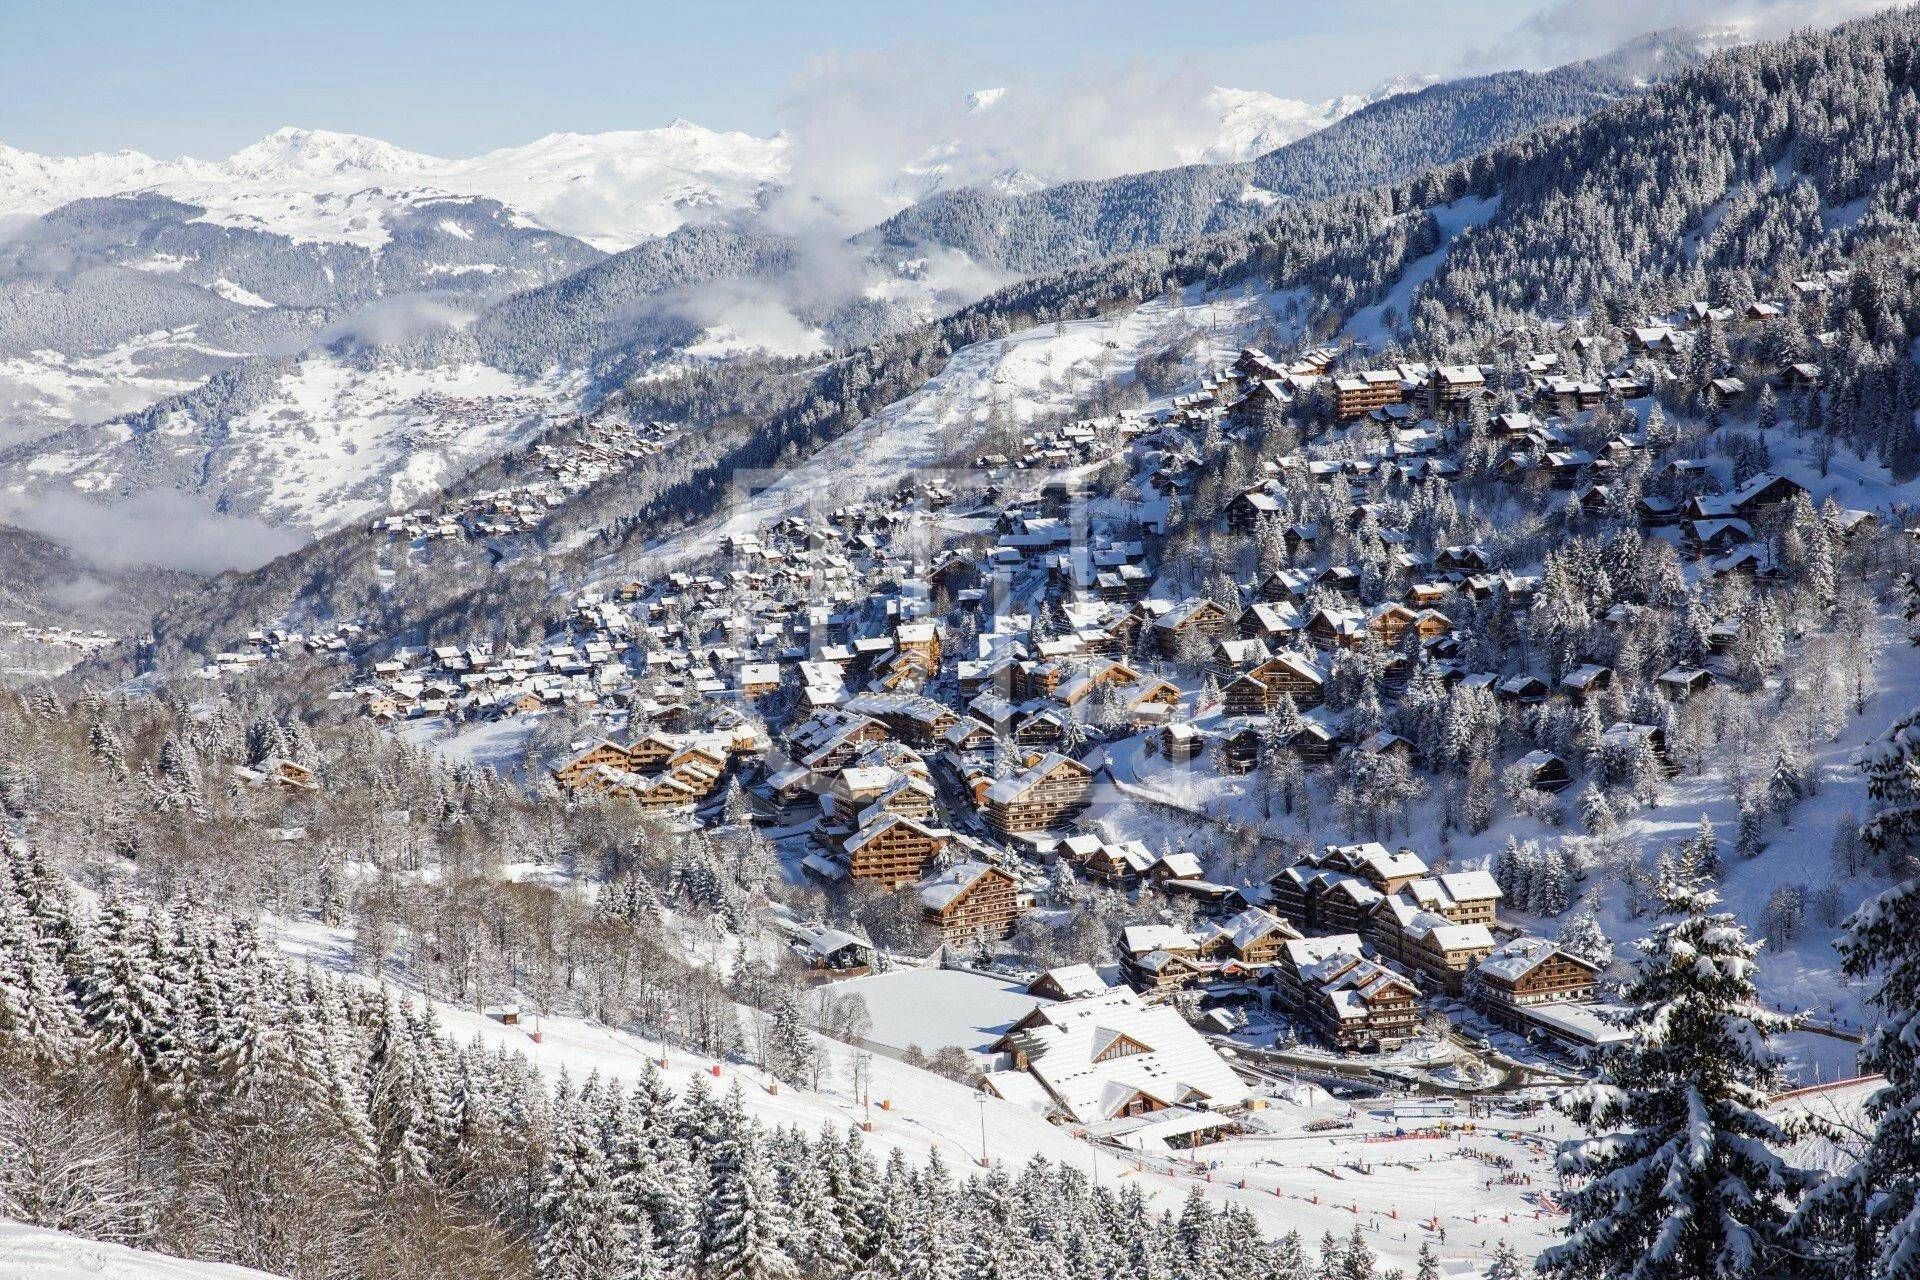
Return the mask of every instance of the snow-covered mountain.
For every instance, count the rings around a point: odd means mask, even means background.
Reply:
[[[1209,96],[1207,105],[1219,114],[1220,128],[1214,143],[1188,158],[1189,162],[1230,163],[1247,160],[1267,153],[1327,127],[1369,105],[1403,93],[1413,92],[1438,82],[1438,76],[1400,77],[1383,83],[1368,93],[1343,95],[1317,103],[1279,97],[1260,91],[1215,88]]]
[[[495,198],[535,224],[613,251],[665,233],[706,211],[748,208],[785,173],[785,140],[707,130],[683,120],[662,128],[590,135],[555,133],[528,144],[452,161],[413,152],[376,139],[321,130],[284,128],[222,161],[157,160],[133,151],[66,158],[40,156],[0,145],[0,222],[38,214],[74,200],[140,191],[161,194],[204,208],[204,222],[283,235],[298,241],[380,247],[387,242],[392,214],[451,196]]]
[[[159,160],[131,150],[67,158],[36,155],[0,144],[0,226],[84,198],[150,191],[200,207],[203,222],[282,235],[297,241],[380,248],[389,240],[394,214],[451,196],[494,199],[537,225],[612,252],[667,234],[690,221],[752,208],[787,181],[795,158],[788,137],[719,132],[679,119],[662,128],[598,133],[552,133],[527,144],[463,159],[441,159],[360,135],[286,127],[220,161]],[[1167,141],[1160,165],[1240,161],[1295,140],[1385,97],[1420,85],[1401,80],[1367,93],[1308,103],[1257,91],[1214,89],[1203,108],[1218,124],[1211,137]],[[890,186],[887,194],[905,203],[936,189],[982,184],[1010,191],[1032,190],[1066,178],[1112,176],[1034,165],[1012,149],[951,141],[934,144]],[[990,88],[968,95],[966,111],[975,114],[1000,110],[1005,91]]]

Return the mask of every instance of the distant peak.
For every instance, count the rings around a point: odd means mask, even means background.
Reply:
[[[441,163],[435,159],[373,138],[348,133],[284,126],[231,156],[226,165],[236,173],[245,176],[263,176],[276,173],[381,172],[404,172],[420,170]]]

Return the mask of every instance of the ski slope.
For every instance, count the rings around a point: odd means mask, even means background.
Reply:
[[[797,1125],[812,1132],[869,1122],[864,1140],[882,1161],[894,1149],[915,1163],[937,1150],[952,1169],[975,1170],[982,1155],[1015,1168],[1034,1158],[1076,1167],[1109,1186],[1138,1185],[1155,1208],[1176,1212],[1193,1187],[1215,1202],[1243,1204],[1275,1236],[1297,1229],[1310,1246],[1327,1230],[1343,1237],[1358,1223],[1387,1265],[1410,1266],[1424,1241],[1433,1243],[1453,1275],[1475,1275],[1503,1237],[1530,1254],[1549,1242],[1561,1218],[1542,1209],[1538,1198],[1551,1182],[1546,1143],[1568,1129],[1558,1116],[1501,1122],[1474,1135],[1394,1138],[1395,1130],[1412,1124],[1349,1109],[1315,1088],[1280,1087],[1262,1111],[1245,1113],[1250,1134],[1201,1149],[1200,1159],[1145,1155],[1090,1143],[1079,1129],[1056,1126],[1025,1108],[887,1057],[823,1039],[828,1064],[817,1088],[791,1088],[749,1064],[716,1061],[625,1031],[570,1017],[539,1017],[511,1027],[468,1008],[430,1000],[441,1030],[457,1041],[478,1040],[522,1053],[545,1073],[633,1080],[652,1060],[675,1091],[687,1088],[697,1076],[720,1092],[740,1083],[746,1110],[768,1125]],[[351,935],[313,923],[267,920],[263,934],[289,953],[347,973]],[[1509,1158],[1527,1182],[1485,1187],[1486,1179],[1504,1175],[1486,1157]],[[854,1091],[855,1062],[864,1056],[870,1072],[865,1098]],[[1335,1133],[1313,1133],[1305,1125],[1333,1119],[1351,1126]]]

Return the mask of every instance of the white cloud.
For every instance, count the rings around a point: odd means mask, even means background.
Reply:
[[[103,568],[146,566],[210,573],[231,569],[252,569],[303,544],[304,539],[297,533],[254,520],[214,513],[182,492],[150,489],[116,505],[99,505],[76,493],[58,491],[35,497],[8,495],[0,500],[0,520],[67,545],[85,559]]]
[[[1653,31],[1690,27],[1733,28],[1743,40],[1770,40],[1796,29],[1827,27],[1894,6],[1900,0],[1552,0],[1487,49],[1468,55],[1466,62],[1475,68],[1544,67],[1598,55]]]

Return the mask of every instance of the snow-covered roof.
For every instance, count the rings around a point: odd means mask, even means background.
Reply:
[[[1216,1109],[1244,1104],[1249,1092],[1236,1073],[1172,1006],[1146,1006],[1132,989],[1120,988],[1080,999],[1040,1006],[1010,1038],[1027,1059],[1030,1071],[1065,1110],[1081,1123],[1096,1123],[1116,1116],[1136,1094],[1144,1094],[1167,1105],[1202,1104]],[[1117,1047],[1121,1050],[1101,1062],[1096,1057]]]
[[[943,910],[987,874],[996,872],[997,868],[982,862],[969,861],[956,864],[921,884],[918,894],[923,905],[932,910]]]
[[[1108,986],[1091,964],[1083,964],[1058,967],[1045,972],[1042,977],[1050,980],[1062,993],[1064,998],[1071,999],[1095,994],[1108,990]]]
[[[1141,956],[1157,950],[1191,952],[1197,950],[1199,943],[1193,935],[1176,926],[1163,924],[1128,925],[1122,930],[1121,948],[1130,955]]]

